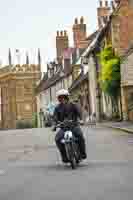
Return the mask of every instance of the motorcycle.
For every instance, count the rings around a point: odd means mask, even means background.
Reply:
[[[65,120],[64,122],[60,122],[56,127],[57,128],[63,128],[64,132],[64,137],[61,141],[61,143],[63,143],[65,147],[67,158],[69,162],[71,165],[72,169],[76,169],[76,167],[77,167],[81,160],[81,156],[79,147],[78,138],[76,138],[73,134],[71,130],[72,130],[73,126],[75,126],[75,122],[74,122],[71,120]]]

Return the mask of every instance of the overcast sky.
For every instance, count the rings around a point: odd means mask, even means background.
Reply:
[[[88,34],[95,30],[97,25],[96,10],[99,0],[5,0],[3,1],[1,0],[0,8],[1,6],[0,17],[0,59],[4,65],[7,61],[8,51],[9,46],[11,48],[13,54],[15,47],[21,50],[21,54],[25,55],[25,49],[32,53],[32,57],[29,59],[33,60],[34,55],[37,48],[41,48],[41,54],[43,58],[43,63],[55,57],[55,38],[57,30],[62,30],[67,29],[71,34],[71,30],[75,17],[84,16],[86,21],[87,25]],[[24,62],[24,55],[22,58]],[[71,44],[72,46],[72,39]]]

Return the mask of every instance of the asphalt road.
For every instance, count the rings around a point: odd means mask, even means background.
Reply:
[[[0,147],[1,151],[0,158],[0,200],[69,200],[89,200],[132,200],[133,198],[133,136],[123,132],[105,128],[98,127],[96,128],[84,128],[84,133],[86,138],[87,146],[88,159],[81,164],[78,169],[73,171],[70,167],[62,164],[60,160],[60,157],[55,147],[53,140],[53,134],[47,129],[37,129],[27,134],[24,132],[18,136],[19,133],[10,133],[0,134],[0,139],[2,139]],[[12,139],[10,143],[10,139]]]

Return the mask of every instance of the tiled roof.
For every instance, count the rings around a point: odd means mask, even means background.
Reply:
[[[129,46],[129,47],[126,51],[124,55],[122,57],[123,60],[126,59],[129,55],[133,53],[133,44],[132,42]]]
[[[60,76],[61,69],[59,72],[45,81],[43,85],[42,90],[45,90],[49,88],[53,85],[62,78]]]
[[[46,74],[38,86],[36,90],[36,91],[40,92],[46,90],[55,84],[57,83],[55,82],[57,82],[64,78],[68,76],[72,73],[72,69],[70,69],[66,71],[62,69],[62,66],[61,66],[57,73],[52,76],[53,77],[48,78],[48,74]],[[61,72],[65,73],[64,74],[64,75],[62,78],[60,75]]]
[[[44,75],[42,79],[39,83],[36,88],[36,93],[38,93],[42,91],[42,88],[44,83],[48,78],[48,73],[44,73]]]
[[[86,38],[87,41],[92,41],[96,36],[99,30],[96,31],[91,34],[91,35]],[[88,43],[88,45],[89,45],[89,44]]]

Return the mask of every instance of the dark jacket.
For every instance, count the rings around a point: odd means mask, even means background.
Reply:
[[[79,121],[77,120],[83,118],[81,117],[81,113],[77,106],[75,106],[77,105],[72,103],[68,103],[66,104],[60,104],[55,108],[54,115],[54,119],[57,124],[59,120],[61,122],[62,122],[66,119],[72,120],[76,122]]]

